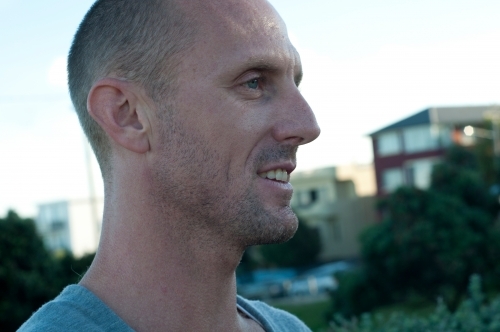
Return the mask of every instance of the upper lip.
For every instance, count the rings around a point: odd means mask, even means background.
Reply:
[[[270,164],[268,164],[259,169],[257,173],[258,174],[270,171],[272,170],[281,169],[285,170],[288,174],[292,173],[296,167],[295,163],[291,161],[288,161],[284,162],[278,162]]]

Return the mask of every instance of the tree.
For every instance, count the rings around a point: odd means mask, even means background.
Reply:
[[[498,259],[500,252],[500,232],[496,220],[498,205],[495,197],[489,194],[488,187],[481,177],[475,154],[460,147],[453,147],[448,151],[442,164],[436,166],[433,171],[431,185],[427,191],[408,187],[399,189],[379,202],[379,207],[385,219],[380,223],[369,228],[362,234],[361,238],[364,267],[360,270],[340,278],[339,282],[342,288],[342,282],[348,277],[352,280],[337,294],[336,309],[348,314],[356,314],[379,305],[405,301],[416,295],[432,300],[438,295],[443,296],[452,308],[457,305],[466,288],[468,278],[473,274],[477,273],[484,276],[487,284],[500,288],[500,270],[498,266]],[[341,305],[346,305],[347,309],[343,309]]]
[[[76,259],[70,252],[66,252],[59,256],[56,260],[57,264],[57,268],[56,272],[57,276],[55,281],[57,285],[58,289],[62,289],[66,286],[70,284],[75,284],[79,282],[90,266],[95,256],[95,253],[85,255]]]
[[[431,190],[424,191],[413,188],[401,188],[388,198],[384,206],[389,212],[389,217],[379,225],[368,230],[362,235],[363,253],[368,277],[380,288],[393,295],[391,301],[404,301],[410,294],[415,293],[425,296],[431,301],[436,294],[447,295],[451,305],[457,304],[471,274],[478,273],[484,275],[489,272],[490,260],[489,247],[492,243],[489,239],[492,235],[500,240],[498,232],[494,233],[493,220],[487,211],[465,205],[459,198]]]
[[[263,259],[265,265],[279,267],[300,267],[313,264],[321,250],[321,245],[319,235],[316,229],[311,228],[303,221],[299,217],[299,223],[297,231],[294,236],[287,242],[280,244],[275,244],[260,246],[259,251]]]
[[[0,218],[0,331],[14,331],[37,309],[48,300],[57,295],[58,291],[51,282],[53,273],[55,269],[55,263],[45,248],[41,239],[36,232],[33,220],[20,218],[15,212],[9,211],[5,219]]]
[[[15,212],[9,211],[4,219],[0,218],[0,331],[16,331],[23,322],[29,318],[34,311],[53,298],[68,284],[77,283],[92,261],[95,254],[87,255],[77,259],[68,252],[58,258],[53,257],[46,249],[41,238],[37,233],[35,225],[32,219],[19,217]]]
[[[489,213],[493,219],[498,211],[498,203],[496,197],[490,194],[489,185],[486,181],[487,175],[482,173],[477,155],[471,151],[458,146],[453,146],[448,150],[442,163],[435,166],[432,173],[430,190],[444,194],[451,197],[455,197],[468,206],[481,209]]]

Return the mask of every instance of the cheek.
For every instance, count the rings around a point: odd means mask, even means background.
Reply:
[[[251,156],[252,152],[257,149],[261,142],[265,139],[266,135],[269,131],[269,123],[266,118],[248,110],[240,111],[233,109],[233,113],[229,117],[222,116],[218,124],[220,126],[217,130],[219,144],[226,147],[226,151],[230,154],[228,156],[233,162],[246,163]],[[242,165],[238,165],[240,170]]]
[[[197,134],[213,153],[217,154],[221,164],[230,164],[230,169],[237,165],[236,170],[241,171],[241,163],[245,163],[256,146],[271,132],[273,124],[272,113],[268,103],[238,100],[227,94],[225,90],[221,90],[214,94],[194,88],[190,98],[185,99],[186,130]]]

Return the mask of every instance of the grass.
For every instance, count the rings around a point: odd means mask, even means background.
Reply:
[[[300,304],[291,303],[287,304],[283,303],[277,303],[272,305],[276,307],[284,310],[296,316],[300,319],[313,331],[320,331],[324,329],[328,326],[328,322],[327,315],[331,308],[331,303],[328,299],[326,300],[322,300],[317,302]]]

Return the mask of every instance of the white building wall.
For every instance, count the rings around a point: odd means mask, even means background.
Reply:
[[[308,225],[317,228],[323,248],[318,259],[325,261],[355,257],[359,255],[358,234],[367,226],[375,221],[374,197],[366,195],[371,192],[375,192],[375,180],[373,168],[370,164],[366,167],[352,165],[339,172],[337,168],[333,167],[298,173],[292,173],[291,182],[294,188],[291,205],[297,213]],[[362,192],[366,197],[358,197],[355,182],[362,182],[371,180],[371,184],[364,184]],[[342,175],[342,181],[338,178]]]
[[[39,212],[35,222],[39,233],[42,237],[47,248],[52,251],[60,249],[72,251],[69,235],[68,204],[66,201],[62,201],[39,206]]]
[[[103,199],[96,199],[95,205],[88,199],[80,200],[64,201],[39,205],[39,212],[35,222],[39,233],[43,239],[46,246],[50,251],[66,250],[72,252],[76,257],[95,252],[99,241],[103,210]]]
[[[70,236],[71,240],[73,254],[78,257],[82,256],[82,255],[95,252],[98,246],[102,221],[103,205],[102,200],[96,200],[93,207],[91,200],[79,200],[77,201],[71,201],[69,205]]]

